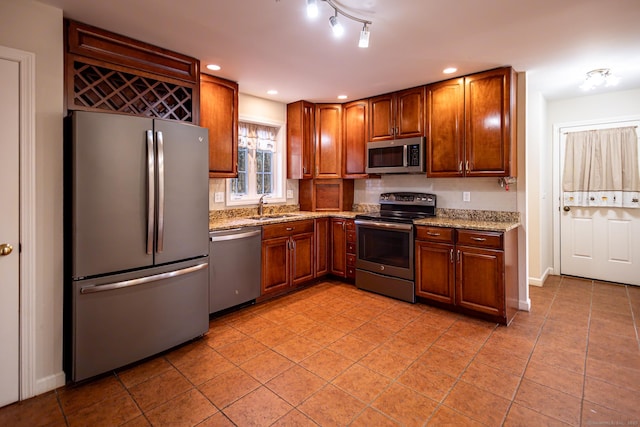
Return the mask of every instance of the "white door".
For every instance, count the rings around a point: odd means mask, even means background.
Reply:
[[[640,209],[591,207],[566,207],[561,204],[560,221],[561,232],[560,239],[560,266],[561,274],[626,284],[640,285]],[[566,127],[561,137],[560,152],[560,165],[564,165],[565,141]],[[596,128],[632,126],[640,122],[605,124]],[[595,128],[581,126],[570,131],[581,131]],[[562,169],[559,176],[563,176]]]
[[[19,396],[19,228],[19,89],[19,63],[12,61],[0,59],[0,170],[2,178],[0,182],[0,379],[0,407],[18,400]]]

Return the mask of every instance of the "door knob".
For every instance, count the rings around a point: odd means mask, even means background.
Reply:
[[[569,212],[571,210],[570,206],[564,206],[563,209],[565,212]]]
[[[0,256],[4,256],[8,255],[12,252],[13,248],[10,244],[4,243],[2,244],[0,244]]]

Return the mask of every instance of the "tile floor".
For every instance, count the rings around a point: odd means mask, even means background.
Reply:
[[[78,386],[70,386],[0,409],[0,426],[95,426],[99,425],[254,426],[419,426],[424,425],[489,426],[640,425],[640,352],[638,334],[640,323],[640,289],[566,277],[551,276],[542,288],[531,287],[532,312],[519,312],[509,328],[417,304],[412,305],[357,290],[353,286],[329,280],[291,295],[211,320],[210,332],[201,339],[137,365]]]

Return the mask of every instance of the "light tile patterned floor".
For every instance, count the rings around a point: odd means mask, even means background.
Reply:
[[[210,332],[201,339],[137,365],[77,386],[70,386],[0,409],[1,426],[144,426],[148,425],[207,426],[420,426],[424,425],[489,426],[640,425],[640,352],[638,333],[640,314],[640,288],[565,277],[551,276],[542,288],[531,287],[532,312],[519,312],[509,328],[417,304],[413,305],[358,290],[351,285],[328,281],[278,299],[211,320]]]

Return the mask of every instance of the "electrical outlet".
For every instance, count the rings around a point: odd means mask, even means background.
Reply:
[[[214,195],[214,202],[216,203],[220,203],[224,202],[224,192],[216,192]]]
[[[293,197],[293,190],[287,190],[286,193],[286,198],[288,199],[292,199]]]
[[[463,192],[463,201],[466,202],[470,202],[470,192]]]

